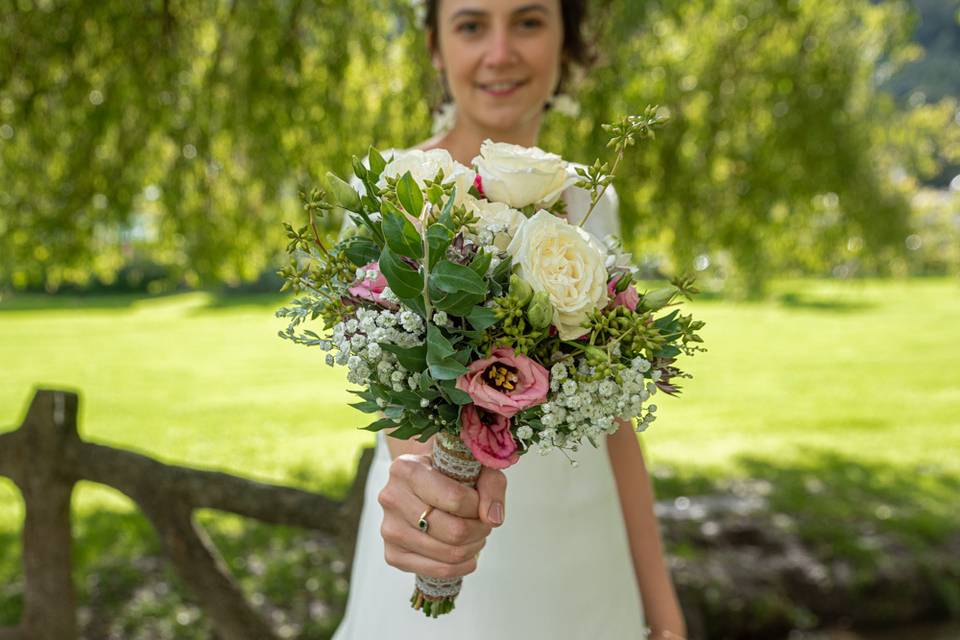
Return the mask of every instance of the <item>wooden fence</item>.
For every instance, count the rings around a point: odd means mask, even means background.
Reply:
[[[37,390],[22,426],[11,432],[0,434],[0,475],[11,478],[22,494],[25,506],[23,533],[24,599],[21,623],[15,628],[0,628],[0,640],[69,640],[79,637],[71,561],[72,538],[70,504],[74,485],[82,479],[110,486],[134,501],[156,529],[165,553],[221,637],[239,640],[269,640],[277,637],[270,625],[251,608],[209,536],[193,519],[195,509],[208,508],[238,514],[269,523],[296,526],[324,532],[342,541],[345,558],[352,558],[367,473],[373,457],[373,449],[364,449],[353,485],[344,500],[339,501],[317,493],[257,482],[228,474],[165,464],[144,455],[83,441],[77,430],[78,395],[66,391]]]

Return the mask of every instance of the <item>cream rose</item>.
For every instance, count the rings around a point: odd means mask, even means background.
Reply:
[[[533,204],[539,207],[548,207],[556,201],[565,189],[577,182],[578,178],[569,172],[565,161],[559,156],[535,147],[528,148],[508,143],[495,143],[488,139],[482,143],[480,153],[473,161],[481,178],[484,195],[491,200],[505,203],[517,209]]]
[[[478,230],[488,230],[494,233],[494,245],[501,251],[505,250],[519,227],[526,219],[523,213],[502,202],[492,202],[469,197],[463,203],[467,210],[479,218]]]
[[[520,277],[529,283],[535,292],[546,291],[554,310],[553,323],[562,339],[571,340],[584,335],[589,330],[581,326],[591,311],[608,304],[607,275],[605,267],[606,251],[602,244],[588,232],[541,209],[532,217],[523,222],[507,248]]]
[[[446,149],[433,149],[426,151],[413,149],[395,153],[393,160],[388,163],[384,169],[377,184],[379,188],[386,187],[386,177],[398,178],[408,171],[422,189],[426,180],[432,180],[442,168],[444,176],[444,183],[455,182],[457,189],[456,204],[463,204],[475,179],[475,173],[469,168],[455,161]]]

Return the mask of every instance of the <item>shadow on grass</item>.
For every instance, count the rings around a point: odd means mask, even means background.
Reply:
[[[138,511],[126,512],[103,509],[77,514],[73,518],[73,558],[82,638],[176,638],[180,640],[206,640],[215,636],[196,600],[163,555],[159,540],[148,520]],[[231,514],[205,510],[196,512],[194,520],[204,527],[253,606],[277,628],[304,640],[329,638],[340,621],[346,601],[348,564],[336,542],[316,532],[262,523]],[[0,532],[0,626],[16,625],[22,613],[22,571],[20,565],[20,532]],[[345,493],[344,478],[315,478],[302,469],[296,473],[298,482],[311,487],[330,487]]]
[[[654,482],[659,500],[698,495],[724,493],[739,496],[758,495],[765,498],[771,511],[791,515],[798,520],[800,536],[823,547],[823,552],[849,558],[871,558],[870,550],[875,546],[872,536],[894,535],[916,552],[949,542],[960,533],[960,512],[955,507],[960,490],[960,477],[942,471],[934,465],[902,467],[850,458],[829,450],[809,449],[803,453],[801,462],[786,464],[755,456],[741,456],[735,462],[740,471],[736,478],[716,476],[709,471],[691,472],[669,467],[654,468]],[[960,571],[960,556],[956,567]]]
[[[823,624],[850,626],[863,630],[896,628],[901,625],[949,619],[960,620],[960,513],[954,508],[960,491],[960,477],[933,466],[898,466],[849,458],[829,450],[809,449],[789,464],[755,456],[740,456],[737,477],[719,477],[707,471],[692,471],[663,466],[654,468],[655,490],[668,515],[667,548],[690,567],[686,584],[698,584],[703,592],[720,594],[707,607],[710,630],[723,629],[729,638],[785,637],[791,629],[809,630]],[[779,575],[773,567],[791,567]],[[710,506],[729,505],[718,511]],[[750,507],[740,513],[737,506]]]
[[[833,298],[819,297],[793,292],[787,292],[779,295],[777,299],[781,305],[792,309],[841,313],[851,313],[868,311],[876,307],[875,304],[857,300],[851,300],[838,297]]]
[[[960,619],[960,548],[960,514],[952,506],[960,492],[960,478],[933,467],[897,467],[851,459],[826,450],[810,450],[797,462],[788,464],[753,456],[740,457],[737,477],[723,477],[709,471],[661,466],[653,468],[657,496],[662,503],[682,504],[677,498],[720,494],[739,497],[761,496],[767,503],[766,520],[790,519],[794,532],[821,564],[849,564],[861,588],[861,616],[883,625],[885,615],[898,613],[895,604],[871,601],[870,580],[881,572],[892,551],[923,567],[927,577],[940,586],[936,600],[925,610]],[[156,535],[141,513],[100,510],[75,516],[75,572],[85,637],[175,637],[191,640],[211,637],[211,630],[195,600],[163,558]],[[314,532],[265,524],[230,514],[202,510],[195,518],[205,527],[247,595],[262,614],[301,639],[329,638],[342,615],[347,593],[347,562],[334,542]],[[21,601],[19,542],[12,533],[0,533],[0,625],[13,624],[19,616]],[[352,480],[348,473],[320,477],[306,467],[289,471],[295,485],[342,496]],[[673,554],[683,545],[703,554],[718,542],[684,538],[666,540]],[[788,601],[802,616],[817,608],[813,602]],[[745,612],[733,613],[731,617],[744,620]]]

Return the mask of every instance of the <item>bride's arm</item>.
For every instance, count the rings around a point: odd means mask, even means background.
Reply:
[[[667,567],[658,524],[654,511],[654,494],[637,436],[629,422],[617,419],[621,429],[608,437],[608,455],[616,483],[633,562],[647,623],[653,629],[649,640],[673,640],[686,637],[685,623]]]

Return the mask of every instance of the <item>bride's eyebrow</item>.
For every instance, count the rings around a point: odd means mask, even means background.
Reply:
[[[456,11],[450,18],[451,22],[463,17],[472,17],[479,18],[486,17],[488,12],[478,9],[467,8]],[[532,3],[520,7],[512,11],[513,16],[527,12],[536,11],[548,14],[549,12],[543,4],[539,3]]]

